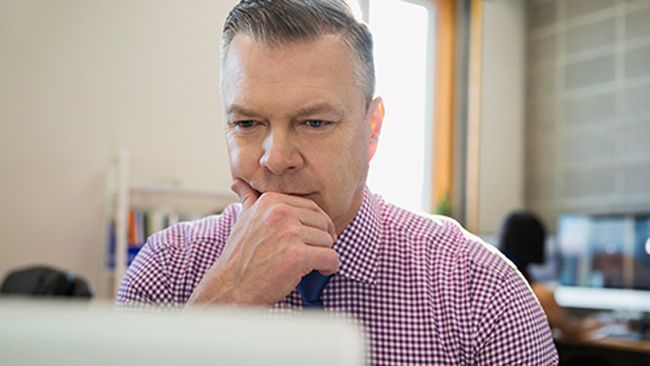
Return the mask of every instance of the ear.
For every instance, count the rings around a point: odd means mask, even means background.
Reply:
[[[376,152],[377,148],[382,125],[385,114],[385,110],[383,101],[381,97],[378,97],[373,100],[369,109],[371,113],[369,117],[369,121],[371,126],[371,133],[369,142],[368,153],[368,161],[370,161]]]

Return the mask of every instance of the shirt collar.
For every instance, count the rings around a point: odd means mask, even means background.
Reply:
[[[380,213],[380,206],[378,200],[366,186],[364,193],[364,199],[361,208],[353,220],[338,238],[337,242],[333,245],[333,249],[337,251],[341,263],[337,275],[345,277],[369,284],[374,285],[377,268],[376,264],[379,247]]]

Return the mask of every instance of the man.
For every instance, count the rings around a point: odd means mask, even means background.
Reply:
[[[383,101],[374,97],[374,73],[371,36],[366,26],[355,19],[347,5],[341,0],[248,0],[237,5],[227,18],[222,39],[222,92],[226,121],[226,133],[233,179],[232,189],[241,197],[241,205],[230,205],[221,215],[181,224],[152,236],[125,275],[117,299],[118,306],[165,305],[175,306],[244,305],[267,307],[270,313],[298,313],[308,305],[322,305],[325,313],[344,313],[356,319],[367,331],[371,364],[500,365],[511,364],[546,365],[558,363],[545,315],[521,275],[495,251],[451,221],[441,217],[422,217],[389,204],[364,186],[370,161],[376,150],[383,117]],[[331,276],[322,293],[309,300],[304,288],[296,289],[302,278],[323,279],[311,271]]]

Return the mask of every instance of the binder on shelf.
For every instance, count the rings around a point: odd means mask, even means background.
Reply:
[[[129,209],[127,216],[127,231],[128,235],[127,256],[127,266],[131,264],[141,248],[146,242],[149,236],[166,228],[181,222],[196,220],[203,216],[198,213],[181,213],[167,209],[157,209],[149,210]],[[107,266],[111,269],[115,268],[115,263],[116,239],[117,235],[116,231],[115,218],[111,218],[109,224],[110,228],[108,242],[108,261]]]

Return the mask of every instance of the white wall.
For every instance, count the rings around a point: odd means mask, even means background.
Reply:
[[[524,165],[525,149],[524,144],[525,98],[526,9],[528,0],[482,0],[483,14],[481,109],[481,137],[479,191],[479,220],[478,235],[491,236],[497,233],[502,219],[509,213],[524,206]],[[363,0],[364,5],[373,0]]]
[[[118,0],[106,1],[61,0],[4,0],[0,5],[0,277],[14,267],[35,263],[47,263],[71,270],[97,284],[101,270],[100,258],[104,247],[104,224],[103,219],[105,174],[111,156],[121,147],[128,147],[132,156],[131,176],[133,180],[156,182],[180,181],[184,186],[204,188],[229,188],[230,178],[221,124],[222,114],[218,91],[219,39],[224,18],[237,0],[201,1]]]
[[[525,0],[483,0],[482,89],[481,116],[481,154],[480,173],[479,234],[493,234],[497,232],[501,221],[510,211],[523,207],[524,153],[525,63],[525,15],[526,5]]]

